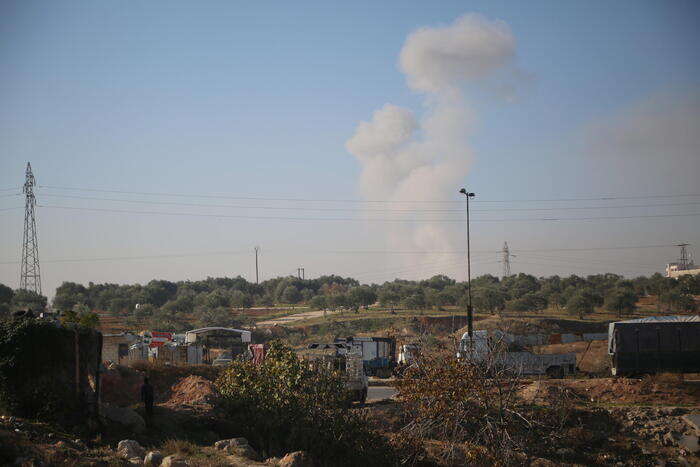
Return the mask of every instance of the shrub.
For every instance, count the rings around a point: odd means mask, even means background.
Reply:
[[[421,353],[418,366],[410,367],[396,385],[400,398],[406,405],[406,413],[410,415],[410,421],[403,430],[404,442],[436,440],[444,443],[442,452],[438,454],[439,461],[451,465],[506,465],[517,462],[513,455],[519,451],[535,451],[556,445],[559,441],[558,434],[569,419],[570,407],[565,393],[550,394],[550,406],[545,407],[523,404],[516,396],[521,383],[516,374],[498,363],[498,358],[491,357],[480,363],[456,360],[448,351]],[[413,461],[404,457],[403,462]]]
[[[222,373],[216,383],[218,388],[225,400],[225,405],[232,421],[242,428],[250,442],[270,456],[298,450],[308,451],[316,460],[325,465],[356,465],[360,464],[385,465],[392,464],[393,454],[386,440],[379,434],[371,430],[364,419],[347,408],[347,398],[343,381],[337,372],[314,372],[289,348],[276,341],[271,344],[269,352],[262,364],[256,365],[251,362],[235,361]]]

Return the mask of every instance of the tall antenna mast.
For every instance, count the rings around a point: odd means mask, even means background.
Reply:
[[[678,269],[681,270],[685,270],[689,269],[689,261],[686,248],[690,244],[686,243],[682,243],[677,245],[676,246],[680,247],[680,255]]]
[[[507,242],[504,242],[504,245],[502,249],[502,260],[503,266],[502,276],[503,278],[508,277],[511,275],[510,261],[510,257],[515,257],[515,255],[510,254],[509,249]]]
[[[32,291],[38,294],[42,293],[41,288],[40,271],[38,251],[38,246],[35,217],[35,208],[36,202],[33,190],[36,183],[30,164],[28,161],[26,169],[25,183],[23,188],[23,192],[26,196],[25,205],[25,212],[21,268],[20,289]]]
[[[258,254],[260,250],[260,248],[261,247],[257,246],[254,248],[255,254],[255,260],[256,280],[256,284],[259,284],[259,278],[258,259]]]

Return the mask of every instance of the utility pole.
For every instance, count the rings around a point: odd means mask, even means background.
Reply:
[[[466,224],[467,246],[467,271],[468,293],[467,318],[468,334],[471,342],[473,342],[473,316],[472,301],[471,280],[470,257],[470,234],[469,211],[469,199],[475,197],[474,192],[469,192],[463,187],[459,192],[465,195],[466,201]],[[454,331],[454,314],[453,316],[453,333]]]
[[[259,284],[259,275],[258,260],[258,256],[260,248],[259,246],[255,246],[254,248],[255,254],[255,261],[256,281],[256,285]]]
[[[680,247],[680,257],[678,261],[679,263],[678,269],[681,270],[685,270],[689,269],[689,261],[686,248],[687,246],[691,246],[687,243],[683,243],[676,245],[676,246]]]
[[[33,192],[36,182],[29,162],[28,161],[25,174],[25,183],[23,189],[25,196],[25,212],[21,267],[20,288],[26,290],[41,294],[41,285],[37,235],[35,217],[35,207],[36,203],[35,196]]]
[[[507,242],[505,242],[502,251],[502,257],[503,269],[502,276],[503,278],[508,277],[511,275],[510,261],[510,257],[515,257],[516,255],[510,254],[509,249]]]

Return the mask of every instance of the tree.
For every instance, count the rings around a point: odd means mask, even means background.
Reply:
[[[513,300],[508,303],[508,307],[512,310],[517,311],[535,311],[544,309],[547,305],[547,301],[541,293],[537,292],[530,292],[518,298]]]
[[[492,314],[499,310],[503,310],[505,303],[505,294],[499,290],[499,288],[492,286],[478,287],[474,290],[473,299],[474,307],[478,310],[485,310]]]
[[[605,297],[604,304],[605,309],[611,311],[616,311],[620,319],[624,313],[625,314],[632,313],[636,308],[636,303],[638,298],[633,289],[625,287],[616,287],[609,290]]]
[[[659,302],[665,304],[669,311],[693,311],[695,308],[695,303],[692,295],[682,293],[678,288],[675,288],[662,293],[659,298]]]
[[[293,285],[288,285],[284,290],[282,294],[281,298],[284,303],[292,304],[296,304],[301,300],[302,296],[298,289]]]
[[[388,288],[381,288],[378,293],[378,296],[380,304],[385,307],[388,306],[393,310],[400,301],[400,296],[395,290]]]
[[[9,287],[4,285],[5,284],[0,284],[0,318],[8,315],[11,308],[12,298],[14,294],[13,290]]]
[[[596,301],[594,295],[586,289],[581,289],[576,292],[568,299],[566,307],[568,312],[572,314],[578,315],[579,319],[583,319],[585,314],[593,313]]]
[[[314,309],[319,310],[325,309],[327,306],[327,301],[325,296],[321,295],[317,295],[312,298],[309,302],[309,306]]]
[[[230,298],[229,302],[231,306],[238,308],[249,308],[253,302],[251,296],[248,294],[239,290],[235,290],[230,294]]]
[[[366,308],[371,305],[375,302],[377,298],[377,294],[368,286],[359,286],[351,289],[348,293],[348,301],[350,305],[356,310],[361,306]]]
[[[30,309],[33,311],[43,311],[47,304],[47,299],[46,297],[35,292],[22,289],[18,289],[14,294],[12,298],[12,308],[16,310],[23,309]]]

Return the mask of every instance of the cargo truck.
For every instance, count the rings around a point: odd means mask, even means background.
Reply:
[[[367,375],[383,378],[388,378],[392,376],[392,372],[396,364],[396,339],[387,337],[349,337],[345,338],[336,338],[334,342],[344,344],[350,348],[357,350],[362,356],[363,364]]]
[[[610,323],[608,335],[608,351],[611,361],[611,372],[613,376],[660,372],[693,373],[700,373],[700,315],[692,316],[675,316],[651,317]]]

